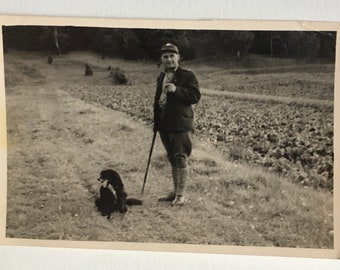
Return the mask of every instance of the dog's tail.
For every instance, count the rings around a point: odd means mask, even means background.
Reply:
[[[126,200],[126,204],[130,206],[133,205],[141,205],[143,204],[142,200],[141,200],[134,198],[127,198]]]

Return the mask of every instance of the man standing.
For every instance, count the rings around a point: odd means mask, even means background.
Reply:
[[[185,192],[188,169],[188,158],[191,154],[192,146],[190,138],[190,134],[193,129],[193,112],[192,105],[198,103],[201,96],[198,82],[194,73],[179,66],[180,55],[177,46],[167,42],[161,49],[161,62],[165,68],[158,77],[157,82],[157,87],[154,102],[154,132],[159,131],[160,137],[166,151],[172,170],[172,177],[174,186],[174,190],[165,197],[160,198],[159,201],[171,201],[173,205],[183,205],[185,201]]]

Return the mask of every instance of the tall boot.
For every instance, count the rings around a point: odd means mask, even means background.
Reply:
[[[172,166],[171,169],[172,177],[174,188],[174,190],[172,191],[166,196],[159,198],[158,201],[165,201],[170,202],[174,200],[176,196],[177,186],[177,168],[176,166]]]
[[[176,196],[172,203],[172,206],[179,205],[184,205],[185,201],[185,195],[187,176],[188,172],[188,168],[186,167],[184,168],[177,168],[177,183]]]

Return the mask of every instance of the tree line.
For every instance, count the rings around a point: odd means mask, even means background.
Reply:
[[[153,29],[104,28],[93,27],[56,26],[3,26],[3,42],[5,52],[11,49],[37,51],[44,51],[54,54],[63,54],[75,50],[91,50],[104,56],[119,57],[130,60],[143,59],[158,59],[160,47],[167,42],[175,43],[179,48],[182,58],[186,60],[199,59],[216,56],[233,56],[241,58],[250,53],[274,57],[303,59],[310,61],[317,59],[322,59],[334,61],[335,57],[336,37],[336,32],[328,31],[245,31],[223,30],[187,30]]]

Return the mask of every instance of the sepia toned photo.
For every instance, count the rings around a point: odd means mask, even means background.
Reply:
[[[230,27],[227,23],[213,27],[166,25],[129,23],[126,27],[119,24],[94,25],[51,23],[39,24],[34,19],[28,24],[2,23],[2,34],[7,157],[5,191],[4,242],[29,244],[42,239],[46,245],[66,246],[75,241],[77,246],[100,247],[127,248],[153,250],[173,250],[174,245],[182,251],[190,251],[192,247],[199,251],[222,252],[251,253],[241,248],[255,247],[265,254],[278,254],[287,249],[292,257],[301,250],[317,258],[317,252],[330,258],[337,247],[335,236],[335,152],[334,143],[337,28],[333,25],[311,28],[285,26],[284,22],[272,28],[265,24]]]

